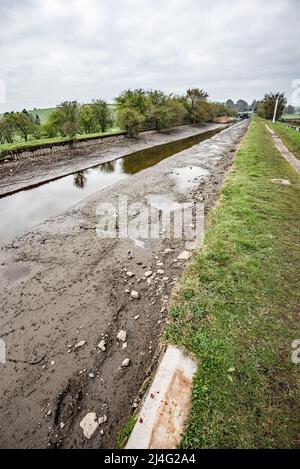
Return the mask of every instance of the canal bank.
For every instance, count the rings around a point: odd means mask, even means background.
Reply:
[[[205,124],[188,125],[176,127],[169,130],[160,132],[152,131],[143,132],[136,138],[126,138],[123,136],[116,136],[110,139],[101,139],[98,146],[96,142],[92,147],[86,146],[79,148],[72,148],[67,146],[63,151],[53,151],[50,155],[33,156],[21,159],[0,161],[0,196],[10,194],[23,189],[46,182],[105,163],[121,158],[131,153],[139,151],[156,146],[195,136],[203,132],[224,128],[226,124],[209,123]]]
[[[232,161],[235,149],[247,129],[247,122],[242,122],[222,131],[210,139],[195,145],[94,194],[65,212],[32,229],[0,250],[1,337],[6,342],[7,362],[2,371],[0,411],[2,426],[7,430],[0,435],[0,447],[113,447],[117,433],[131,415],[133,405],[138,404],[140,386],[154,369],[160,349],[160,337],[168,317],[168,304],[170,296],[185,266],[183,252],[186,247],[185,240],[164,238],[135,240],[136,239],[98,238],[96,230],[99,220],[97,209],[102,202],[115,204],[120,196],[126,196],[129,203],[182,203],[194,201],[204,202],[206,213],[215,201],[224,177]],[[91,440],[84,438],[80,423],[89,412],[95,412],[102,422]]]

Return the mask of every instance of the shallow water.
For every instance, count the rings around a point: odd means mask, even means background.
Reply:
[[[171,156],[205,140],[210,138],[222,130],[221,128],[176,141],[135,152],[113,161],[96,166],[44,183],[32,188],[21,190],[13,194],[0,198],[0,212],[1,216],[0,233],[1,244],[11,241],[15,236],[19,235],[50,217],[58,214],[92,194],[116,183],[124,178],[150,167]],[[182,176],[181,182],[186,178]]]

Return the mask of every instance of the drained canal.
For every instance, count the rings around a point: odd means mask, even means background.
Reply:
[[[100,190],[112,185],[129,176],[150,167],[171,156],[210,138],[225,128],[224,127],[172,142],[135,152],[113,161],[94,166],[81,171],[30,187],[0,198],[0,212],[1,216],[0,233],[0,239],[1,245],[9,242],[19,235],[50,217],[58,214],[90,195]]]

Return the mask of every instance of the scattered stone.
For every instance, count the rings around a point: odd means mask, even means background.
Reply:
[[[88,439],[90,439],[94,434],[98,428],[99,427],[99,423],[97,420],[97,416],[95,412],[90,412],[81,420],[80,425],[81,429],[82,428],[84,436]]]
[[[134,318],[135,320],[139,319],[140,315],[136,315]]]
[[[128,271],[127,270],[126,275],[131,278],[132,277],[135,275],[133,272]]]
[[[128,333],[124,330],[120,330],[118,334],[117,333],[117,338],[119,341],[126,342],[127,334]]]
[[[60,427],[62,430],[65,426],[65,423],[64,422],[60,422]]]
[[[173,252],[174,251],[170,248],[166,248],[164,252],[165,254],[169,254]]]
[[[83,347],[87,342],[84,340],[82,340],[75,345],[75,349],[77,349]]]
[[[274,184],[283,185],[287,186],[292,184],[291,183],[289,180],[283,179],[271,179],[271,182]]]
[[[49,409],[46,415],[49,416],[51,416],[52,412],[52,411],[53,410]]]
[[[107,422],[107,417],[105,414],[104,416],[99,418],[98,421],[100,425],[101,425]]]
[[[152,275],[152,271],[148,271],[144,273],[144,277],[148,278],[149,277]]]
[[[90,378],[94,378],[96,376],[92,373],[88,373],[90,374],[88,375]]]
[[[125,360],[123,361],[121,366],[124,367],[128,367],[130,364],[130,360],[129,358],[125,358],[127,359],[123,359]]]
[[[159,275],[163,275],[164,274],[164,270],[160,269],[158,269],[157,272]]]
[[[51,366],[52,366],[56,363],[55,362],[53,359],[51,362]]]
[[[122,349],[126,349],[127,347],[127,342],[124,342],[122,346]]]
[[[157,266],[161,267],[162,265],[163,267],[163,262],[157,262]]]
[[[164,277],[163,276],[162,281],[168,281],[169,278],[168,277]]]
[[[105,340],[101,340],[99,344],[98,343],[98,348],[100,348],[104,353],[106,350],[106,345]]]
[[[185,251],[182,251],[179,255],[177,259],[180,260],[187,260],[191,257],[191,253],[189,251],[183,250]]]
[[[129,289],[125,289],[125,293],[130,293],[130,290]]]
[[[136,299],[140,298],[139,297],[139,293],[137,291],[133,290],[132,292],[131,290],[131,298]]]

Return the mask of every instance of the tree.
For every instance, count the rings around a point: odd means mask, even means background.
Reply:
[[[41,121],[40,118],[38,114],[35,115],[35,120],[34,121],[36,125],[41,125]]]
[[[212,118],[217,117],[226,116],[227,114],[227,110],[224,104],[225,103],[213,102],[211,103],[210,103]]]
[[[263,99],[260,103],[257,111],[260,116],[266,119],[272,119],[274,113],[277,97],[278,99],[278,103],[277,110],[275,118],[278,119],[281,117],[284,111],[287,101],[284,93],[276,92],[278,93],[270,92],[265,94]]]
[[[238,115],[237,114],[238,112],[238,108],[234,103],[232,99],[228,99],[225,104],[226,108],[227,115],[232,116]]]
[[[186,98],[187,108],[191,122],[194,123],[200,122],[199,117],[199,110],[201,115],[201,103],[206,102],[208,97],[208,93],[198,88],[191,88],[193,89],[188,89],[186,93]]]
[[[14,133],[15,129],[13,121],[9,117],[9,113],[7,113],[1,118],[0,119],[0,141],[2,144],[7,143],[13,143],[14,139]]]
[[[129,137],[136,137],[141,130],[145,119],[143,115],[134,108],[126,108],[118,110],[117,115],[117,122],[120,128],[124,129]]]
[[[149,100],[146,91],[140,88],[140,89],[131,90],[129,89],[122,92],[115,100],[118,110],[131,108],[136,110],[138,112],[143,115],[146,113],[149,105]]]
[[[198,88],[191,88],[193,89],[188,89],[186,95],[187,93],[187,99],[190,103],[192,108],[193,108],[197,105],[196,104],[202,101],[206,101],[208,97],[209,96],[207,92]]]
[[[241,99],[239,99],[236,104],[237,108],[238,106],[239,111],[246,112],[244,111],[248,111],[249,107],[249,105],[245,100]]]
[[[78,132],[79,120],[78,118],[79,114],[79,106],[77,101],[66,101],[58,105],[55,109],[50,115],[48,119],[47,125],[48,129],[51,133],[60,133],[61,135],[70,137],[72,140]]]
[[[249,110],[255,112],[257,110],[259,103],[260,102],[254,99],[249,107]]]
[[[26,141],[28,140],[28,136],[36,131],[36,126],[34,123],[32,116],[30,116],[26,110],[21,111],[23,112],[13,112],[8,115],[8,119],[12,124],[17,134],[18,134]]]
[[[97,126],[95,118],[91,105],[83,105],[80,107],[79,114],[79,123],[80,129],[83,133],[88,134],[93,133],[97,131]]]
[[[286,106],[286,107],[284,111],[285,114],[289,114],[290,115],[295,114],[295,107],[291,105],[290,105]]]
[[[96,124],[100,127],[102,134],[106,131],[108,127],[112,125],[112,119],[110,110],[108,105],[104,100],[98,99],[100,100],[93,100],[91,106],[92,113],[93,113]]]

